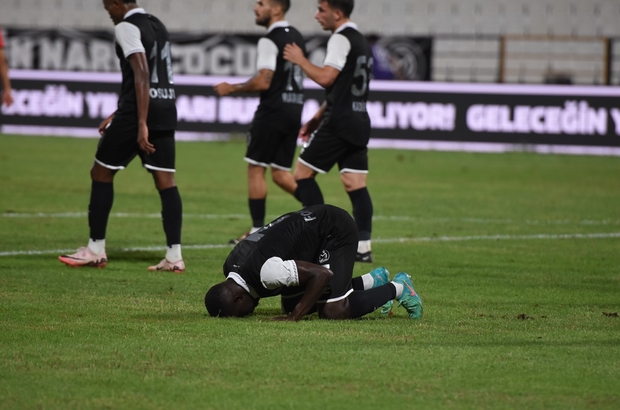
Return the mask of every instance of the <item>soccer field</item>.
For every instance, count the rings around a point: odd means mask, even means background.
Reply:
[[[177,180],[184,204],[183,252],[188,272],[178,275],[145,270],[163,257],[164,237],[159,216],[160,203],[151,178],[136,160],[115,179],[115,200],[107,235],[109,264],[105,269],[73,269],[60,264],[56,255],[85,245],[88,238],[87,210],[90,188],[89,172],[97,140],[1,136],[0,144],[0,408],[253,409],[511,409],[620,409],[620,158],[534,155],[529,153],[483,154],[371,150],[369,188],[374,201],[373,264],[355,264],[355,277],[377,266],[409,273],[425,305],[424,319],[412,322],[401,307],[390,319],[374,313],[360,320],[339,322],[319,321],[314,315],[297,323],[270,322],[269,318],[279,314],[279,299],[262,300],[254,315],[243,319],[216,319],[208,317],[202,301],[207,288],[223,279],[222,264],[231,247],[226,242],[249,229],[246,189],[245,145],[239,141],[177,143]],[[335,170],[317,178],[327,202],[351,209]],[[270,183],[267,211],[270,218],[299,207],[296,201]]]

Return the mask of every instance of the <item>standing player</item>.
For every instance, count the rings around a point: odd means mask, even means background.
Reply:
[[[247,149],[245,159],[248,164],[248,183],[249,207],[253,226],[249,233],[230,242],[235,244],[264,225],[265,221],[267,188],[265,178],[266,168],[271,167],[272,180],[288,193],[294,194],[298,186],[290,172],[293,160],[304,101],[303,88],[303,74],[299,67],[283,60],[283,49],[288,44],[296,44],[304,55],[305,43],[301,34],[283,19],[290,6],[290,0],[257,0],[254,9],[256,17],[256,24],[267,28],[268,34],[258,41],[257,74],[248,81],[242,84],[220,83],[213,88],[221,97],[233,93],[260,92],[260,103],[247,136]]]
[[[319,0],[316,18],[323,28],[333,33],[329,40],[323,68],[309,62],[300,48],[289,44],[284,51],[284,58],[294,64],[299,65],[308,77],[326,89],[326,100],[312,119],[301,128],[300,137],[309,139],[296,164],[294,177],[298,184],[296,195],[305,206],[324,203],[323,197],[315,178],[317,173],[327,173],[337,162],[344,187],[350,198],[359,238],[356,260],[362,262],[372,262],[371,239],[373,205],[365,183],[368,170],[368,155],[367,145],[370,135],[370,121],[366,108],[373,62],[371,50],[365,38],[349,18],[354,6],[354,0]]]
[[[90,239],[87,247],[80,248],[76,254],[59,256],[60,261],[70,266],[85,266],[102,267],[106,265],[105,238],[108,218],[113,202],[113,180],[117,171],[125,168],[135,156],[139,155],[145,168],[151,173],[161,198],[163,225],[167,241],[167,249],[165,257],[158,265],[150,266],[148,270],[183,272],[185,268],[181,253],[182,202],[174,177],[175,167],[175,142],[174,138],[177,119],[168,33],[165,27],[157,18],[148,14],[132,0],[103,0],[103,4],[115,25],[116,49],[120,62],[122,74],[122,88],[116,112],[102,122],[99,129],[101,136],[91,172],[92,186],[89,208]]]
[[[266,297],[281,296],[283,313],[288,315],[278,320],[297,321],[307,314],[317,311],[320,318],[331,319],[350,319],[362,317],[388,302],[391,310],[391,301],[396,298],[412,319],[421,319],[423,312],[422,301],[415,291],[408,273],[398,273],[390,283],[388,271],[382,267],[360,277],[352,278],[357,242],[357,231],[354,221],[345,210],[329,205],[317,205],[283,215],[243,240],[231,251],[223,267],[226,280],[212,287],[205,296],[205,305],[210,315],[218,317],[243,317],[253,312],[260,299]]]
[[[0,83],[1,87],[0,92],[1,93],[0,106],[4,105],[8,107],[12,105],[13,101],[11,89],[11,85],[10,80],[8,74],[8,65],[5,54],[4,50],[5,46],[2,32],[0,29]]]

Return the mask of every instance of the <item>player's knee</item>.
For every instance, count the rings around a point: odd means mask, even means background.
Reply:
[[[318,312],[321,319],[334,320],[344,320],[350,318],[350,311],[349,307],[348,298],[338,301],[327,303],[320,307]]]
[[[112,183],[114,178],[115,173],[116,171],[111,170],[102,166],[95,162],[93,166],[90,171],[90,175],[92,180],[94,181],[108,183]]]

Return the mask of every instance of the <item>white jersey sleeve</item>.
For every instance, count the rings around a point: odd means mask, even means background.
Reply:
[[[133,24],[124,21],[115,26],[115,35],[117,43],[119,44],[123,51],[124,56],[127,57],[132,54],[145,51],[144,47],[141,41],[141,34],[139,28]]]
[[[260,275],[261,282],[264,287],[271,290],[281,287],[286,287],[295,286],[299,284],[298,272],[296,263],[292,260],[283,261],[280,257],[272,257],[265,262],[261,268]]]
[[[264,37],[259,40],[257,47],[257,70],[266,69],[273,71],[276,71],[277,59],[279,52],[277,45],[270,39]]]
[[[344,35],[336,33],[332,35],[328,41],[326,55],[324,62],[324,66],[330,66],[335,68],[340,71],[342,70],[346,63],[347,57],[351,49],[351,45],[348,39]]]

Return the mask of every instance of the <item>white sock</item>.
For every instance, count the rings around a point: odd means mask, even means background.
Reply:
[[[251,234],[257,231],[263,227],[252,227],[250,230],[250,234]]]
[[[105,251],[105,239],[96,240],[90,239],[89,240],[88,247],[94,254],[99,255]]]
[[[370,273],[360,276],[363,282],[363,283],[364,290],[368,290],[371,289],[374,285],[374,279]]]
[[[170,262],[174,263],[182,260],[181,247],[182,246],[180,244],[172,245],[166,248],[166,254],[165,258]]]
[[[365,240],[363,241],[359,241],[358,244],[358,248],[357,252],[360,253],[366,253],[371,251],[371,241],[369,240]]]
[[[395,286],[396,290],[396,294],[395,298],[397,299],[401,297],[404,291],[404,287],[403,284],[392,281],[391,283]]]

